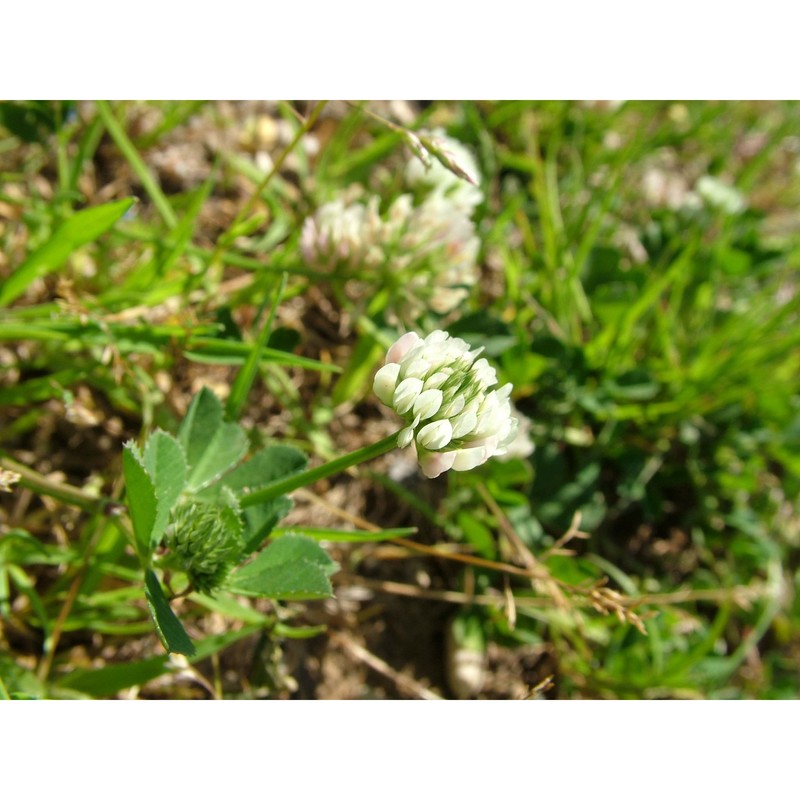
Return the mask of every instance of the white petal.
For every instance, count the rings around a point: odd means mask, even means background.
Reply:
[[[414,413],[419,415],[421,419],[428,419],[434,416],[439,410],[441,406],[443,397],[442,392],[437,389],[429,389],[420,393],[415,402],[413,407]]]
[[[476,427],[478,418],[475,412],[471,410],[468,410],[452,419],[453,435],[453,439],[461,438],[471,433]]]
[[[485,358],[478,359],[473,365],[472,368],[474,374],[484,388],[487,388],[497,383],[496,371],[490,366]]]
[[[445,342],[449,338],[449,334],[447,332],[439,330],[435,330],[426,336],[424,340],[426,345],[436,345]]]
[[[380,400],[387,406],[391,405],[393,396],[395,390],[400,369],[400,365],[396,363],[388,363],[379,369],[375,376],[373,386],[373,390]]]
[[[405,448],[412,442],[415,425],[419,422],[418,417],[413,424],[401,430],[398,436],[397,443],[400,448]]]
[[[465,398],[463,393],[459,393],[449,401],[449,403],[441,409],[441,416],[453,419],[452,418],[460,414],[464,410],[466,403]]]
[[[417,355],[411,354],[403,361],[403,377],[424,378],[431,370],[433,366],[429,360],[425,356],[425,354],[419,354]]]
[[[405,378],[397,387],[393,395],[391,405],[401,415],[406,413],[413,405],[423,388],[423,382],[417,378]]]
[[[512,417],[505,421],[505,422],[498,432],[498,448],[502,448],[504,449],[513,442],[517,435],[519,423],[517,419]]]
[[[484,463],[490,457],[485,446],[472,447],[465,448],[455,451],[455,458],[452,467],[455,471],[467,471]]]
[[[508,383],[499,388],[495,392],[499,400],[505,399],[509,397],[513,388],[512,384]]]
[[[433,478],[437,477],[443,472],[451,468],[456,455],[452,450],[447,452],[440,452],[426,453],[420,460],[420,464],[424,474],[429,478]]]
[[[432,389],[439,388],[447,379],[450,375],[450,371],[439,371],[428,377],[425,381],[426,389]]]
[[[452,438],[452,427],[449,420],[444,419],[436,421],[425,426],[421,429],[417,435],[417,441],[420,446],[428,450],[439,450],[447,446]]]
[[[405,334],[398,339],[388,350],[386,358],[386,363],[399,363],[406,354],[421,338],[413,331]]]

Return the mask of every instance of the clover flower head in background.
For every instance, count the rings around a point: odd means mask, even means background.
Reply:
[[[376,195],[365,204],[357,203],[347,204],[341,199],[335,200],[320,207],[314,216],[306,219],[302,232],[300,242],[301,253],[308,264],[327,268],[332,271],[342,264],[354,268],[361,266],[375,266],[381,263],[385,257],[383,249],[385,237],[384,226],[378,212],[379,199]]]
[[[479,278],[478,259],[480,244],[471,215],[484,198],[480,189],[469,181],[480,179],[475,160],[465,145],[437,131],[424,139],[434,152],[460,174],[456,174],[431,155],[428,168],[416,156],[409,162],[405,175],[407,187],[414,191],[401,194],[381,213],[379,196],[365,196],[360,186],[350,186],[340,198],[322,205],[304,224],[300,241],[301,253],[308,266],[350,280],[345,290],[353,300],[370,293],[369,287],[354,279],[357,273],[375,273],[375,280],[391,290],[387,309],[389,320],[412,325],[428,310],[440,316],[450,313],[466,301]]]
[[[442,195],[432,193],[420,204],[414,207],[412,195],[406,194],[398,196],[382,216],[378,211],[378,196],[372,196],[366,204],[358,201],[347,205],[340,199],[323,205],[304,224],[300,244],[302,255],[308,265],[334,273],[341,269],[352,271],[371,269],[384,272],[382,284],[399,286],[393,301],[393,309],[402,321],[413,322],[428,308],[438,314],[446,314],[463,302],[478,279],[477,261],[479,245],[472,220]]]
[[[747,202],[743,195],[734,187],[711,175],[704,175],[697,180],[695,190],[702,200],[711,207],[719,210],[728,215],[732,216],[742,213],[747,207]]]
[[[434,143],[441,154],[453,165],[452,170],[433,157],[427,167],[419,157],[412,158],[408,163],[406,169],[406,180],[412,187],[423,186],[427,187],[435,194],[447,197],[449,201],[467,215],[471,215],[474,210],[483,200],[483,194],[478,185],[481,177],[473,154],[463,143],[446,135],[442,128],[438,128],[431,132],[419,132]],[[458,176],[454,170],[469,176],[470,180]]]
[[[495,371],[484,358],[478,358],[481,350],[471,350],[466,342],[437,329],[423,339],[413,332],[407,333],[398,339],[388,351],[385,363],[374,377],[374,391],[382,402],[396,411],[407,424],[398,435],[398,446],[405,447],[413,444],[424,474],[431,479],[450,469],[465,471],[482,464],[493,456],[502,455],[515,437],[518,423],[512,412],[510,397],[512,386],[508,383],[498,389],[490,389],[498,383]]]
[[[403,232],[396,244],[397,258],[405,260],[403,293],[397,298],[398,309],[403,320],[415,320],[427,308],[438,314],[447,314],[465,301],[478,280],[479,274],[477,263],[480,243],[475,233],[475,224],[444,197],[432,193],[421,205],[411,209]]]

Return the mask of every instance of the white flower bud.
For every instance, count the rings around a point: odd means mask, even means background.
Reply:
[[[440,450],[448,445],[453,437],[453,432],[451,424],[449,420],[445,419],[436,421],[425,426],[417,433],[417,443],[424,448],[430,450]]]
[[[425,134],[433,155],[429,170],[416,158],[406,172],[407,187],[414,192],[401,194],[382,212],[378,195],[367,196],[360,187],[354,186],[344,192],[342,197],[319,207],[313,216],[305,220],[300,239],[300,249],[305,262],[316,270],[325,270],[347,281],[345,289],[359,280],[352,273],[365,272],[382,274],[392,286],[388,314],[408,324],[428,311],[444,315],[450,313],[466,300],[481,276],[478,265],[480,245],[472,215],[484,198],[478,184],[480,177],[474,157],[465,146],[437,131],[435,135]],[[409,345],[405,341],[387,362],[397,362]],[[420,141],[415,133],[412,141]],[[363,285],[357,293],[364,294]],[[421,152],[427,152],[420,142]]]
[[[392,400],[392,404],[396,411],[402,415],[411,409],[418,396],[422,391],[424,386],[423,381],[415,377],[412,377],[403,379],[395,391]]]
[[[443,395],[441,391],[437,389],[427,389],[419,394],[414,404],[414,412],[419,415],[421,419],[427,419],[434,416],[439,410],[442,403]]]
[[[420,456],[420,464],[426,477],[431,478],[435,478],[452,467],[456,457],[456,451],[446,451],[442,452],[427,452]]]
[[[477,415],[473,410],[468,410],[453,419],[453,438],[461,438],[471,433],[475,428],[477,424]]]
[[[398,363],[387,363],[377,372],[374,380],[373,387],[374,392],[385,405],[390,405],[396,388],[400,368]]]
[[[386,363],[397,363],[407,354],[410,349],[420,341],[420,337],[414,332],[409,332],[400,337],[390,348],[387,354]]]
[[[485,446],[472,447],[456,450],[454,462],[452,468],[457,471],[467,471],[486,462],[489,456],[489,452]]]
[[[530,420],[516,409],[512,404],[511,411],[512,415],[512,419],[516,421],[513,435],[507,441],[502,453],[498,453],[501,461],[507,461],[513,458],[525,459],[534,452],[535,446],[530,437],[531,424]]]

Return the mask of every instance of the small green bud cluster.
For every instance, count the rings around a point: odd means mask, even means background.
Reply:
[[[174,512],[168,535],[168,546],[180,557],[181,565],[188,575],[193,586],[201,592],[209,593],[220,587],[241,553],[242,543],[239,532],[240,524],[237,514],[232,508],[205,503],[191,502],[180,505]]]

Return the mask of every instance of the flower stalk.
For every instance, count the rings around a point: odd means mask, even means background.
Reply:
[[[241,497],[240,504],[243,508],[263,503],[315,482],[382,455],[396,448],[398,433],[394,433],[375,443],[359,449],[314,468],[302,472],[270,483],[251,493]]]

